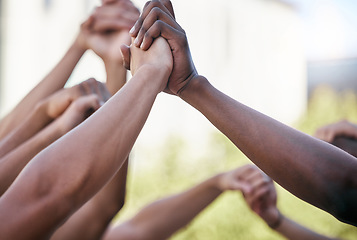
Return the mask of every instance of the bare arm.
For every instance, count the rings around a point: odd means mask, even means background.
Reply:
[[[69,218],[54,234],[51,238],[52,240],[69,239],[83,239],[89,240],[91,239],[96,240],[101,238],[108,227],[113,218],[124,205],[126,188],[126,180],[128,164],[128,158],[110,182],[106,185],[91,199]]]
[[[277,196],[273,181],[259,169],[255,165],[250,165],[245,175],[242,175],[241,181],[246,183],[251,189],[251,191],[247,192],[243,195],[250,208],[266,222],[268,226],[290,240],[298,240],[302,239],[307,240],[331,240],[333,239],[317,233],[297,223],[281,214],[277,207]]]
[[[91,32],[88,36],[86,40],[88,47],[94,51],[104,62],[107,75],[106,85],[111,94],[115,94],[125,83],[127,70],[123,66],[122,56],[120,50],[121,44],[130,44],[130,37],[128,32],[138,17],[139,13],[133,4],[128,0],[113,0],[109,1],[102,1],[104,5],[97,7],[93,15],[94,19],[93,26],[88,26],[87,32]],[[112,219],[124,205],[127,168],[128,166],[128,158],[123,165],[110,182],[82,207],[67,220],[65,224],[58,229],[52,237],[52,239],[99,239],[104,233]]]
[[[332,214],[339,219],[348,223],[357,225],[357,209],[355,205],[357,198],[357,162],[354,157],[335,147],[293,129],[250,108],[238,102],[214,88],[204,77],[197,75],[190,53],[185,33],[176,22],[167,6],[171,5],[169,0],[162,0],[161,2],[155,1],[148,3],[132,32],[132,36],[136,38],[136,46],[140,46],[143,50],[148,49],[155,38],[161,36],[167,40],[172,50],[174,65],[168,85],[170,91],[178,95],[184,100],[201,112],[243,152],[257,165],[282,186],[300,198]]]
[[[201,183],[186,191],[154,202],[143,208],[138,214],[128,221],[123,223],[118,226],[111,229],[105,235],[104,240],[124,239],[144,239],[148,240],[167,239],[177,231],[185,226],[220,195],[224,190],[247,190],[247,186],[243,183],[240,182],[239,177],[244,171],[241,167],[232,171],[220,174],[209,179]]]
[[[1,120],[0,125],[0,139],[4,138],[6,135],[19,125],[20,125],[24,118],[29,115],[32,110],[39,102],[63,87],[67,81],[78,61],[79,61],[85,50],[78,46],[77,41],[75,41],[60,61],[48,75],[33,89],[26,95],[10,113]]]
[[[19,129],[9,136],[12,136],[8,141],[13,143],[32,132],[35,134],[19,144],[12,144],[16,147],[0,158],[0,196],[4,193],[28,162],[38,153],[67,132],[80,123],[86,118],[89,111],[94,111],[99,108],[101,102],[106,101],[105,96],[98,94],[92,94],[80,97],[74,96],[78,85],[69,89],[65,89],[52,96],[46,101],[43,102],[34,112],[33,117],[31,117],[21,125]],[[57,119],[42,129],[36,129],[37,126],[41,126],[37,122],[47,122],[54,119],[55,117]],[[51,116],[51,114],[57,115],[57,113],[62,115],[58,116]],[[49,115],[49,108],[51,108]]]
[[[10,239],[31,238],[39,239],[48,238],[64,221],[107,183],[125,161],[146,119],[158,92],[162,91],[171,72],[172,62],[168,47],[165,41],[162,39],[155,42],[151,51],[145,52],[134,48],[132,54],[136,62],[135,77],[127,84],[102,107],[82,124],[48,147],[34,158],[25,168],[0,200],[0,221],[7,223],[0,226],[0,231],[5,237]]]

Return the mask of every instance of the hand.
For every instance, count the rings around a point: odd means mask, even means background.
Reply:
[[[166,39],[170,47],[173,58],[173,69],[168,83],[168,87],[165,91],[169,93],[179,95],[183,91],[190,81],[198,75],[193,62],[189,48],[185,32],[175,20],[174,12],[170,0],[164,0],[160,1],[156,0],[147,2],[140,17],[130,32],[132,37],[136,37],[134,45],[144,50],[149,49],[155,39],[161,36]],[[130,67],[130,62],[125,62],[126,67]]]
[[[77,43],[85,49],[92,49],[98,56],[102,58],[105,63],[112,60],[117,61],[122,65],[122,59],[119,51],[120,45],[130,43],[130,38],[128,32],[139,16],[139,10],[128,0],[112,0],[108,1],[102,1],[103,5],[97,8],[87,21],[82,24],[80,33],[77,38]]]
[[[245,166],[244,170],[241,174],[241,181],[245,182],[249,187],[250,191],[244,192],[243,191],[243,195],[247,203],[252,210],[257,214],[270,226],[275,226],[279,223],[281,215],[276,205],[277,201],[277,196],[273,181],[263,172],[257,167],[253,165]]]
[[[54,119],[58,117],[63,114],[66,109],[77,99],[84,96],[94,94],[98,95],[99,99],[104,102],[109,99],[110,95],[103,83],[99,82],[92,78],[70,88],[60,90],[42,101],[40,104],[44,109],[46,114],[49,118]]]
[[[336,137],[340,136],[352,138],[357,139],[357,125],[353,124],[350,122],[346,120],[342,120],[342,121],[325,126],[320,128],[316,131],[314,135],[315,137],[330,143],[333,142]]]
[[[154,42],[149,50],[145,51],[137,47],[132,44],[130,47],[122,45],[121,49],[124,61],[126,62],[130,62],[131,72],[133,76],[142,68],[150,69],[150,71],[161,73],[161,75],[157,75],[154,80],[163,80],[162,84],[161,82],[162,87],[160,87],[161,91],[165,89],[167,82],[172,70],[172,66],[173,62],[171,52],[166,40],[162,38],[157,38]]]
[[[247,165],[242,167],[241,167],[228,172],[223,173],[219,175],[218,187],[221,191],[232,190],[237,190],[242,191],[243,194],[249,193],[251,190],[251,186],[247,183],[244,180],[244,175],[255,169],[254,165]]]
[[[82,96],[72,102],[61,116],[55,120],[55,124],[59,127],[62,135],[68,132],[82,122],[103,105],[103,100],[96,94],[89,94],[91,95]]]

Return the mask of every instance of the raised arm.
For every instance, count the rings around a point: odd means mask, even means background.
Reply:
[[[7,152],[0,159],[0,196],[4,193],[27,163],[38,153],[80,123],[91,113],[99,108],[100,104],[109,98],[109,94],[105,88],[104,84],[97,82],[93,78],[80,84],[68,89],[64,89],[52,95],[40,103],[29,117],[12,133],[2,140],[0,145],[1,153]],[[90,91],[90,86],[97,88],[99,91]],[[95,87],[98,83],[99,87]]]
[[[178,25],[165,6],[170,1],[162,1],[165,5],[157,1],[148,2],[142,15],[137,22],[131,36],[136,37],[135,43],[144,50],[148,49],[151,43],[156,37],[161,36],[167,40],[172,50],[174,62],[173,72],[169,80],[168,88],[198,110],[221,131],[246,155],[265,172],[281,185],[295,195],[304,200],[332,214],[339,219],[348,223],[357,225],[357,210],[356,206],[357,198],[357,161],[354,157],[331,145],[302,133],[279,122],[242,104],[219,91],[211,85],[207,79],[197,74],[191,58],[185,33]]]
[[[150,50],[145,52],[135,47],[131,48],[132,64],[137,67],[132,70],[134,77],[102,107],[83,123],[37,155],[24,169],[0,200],[0,221],[7,224],[1,224],[0,231],[3,237],[9,239],[39,239],[48,238],[62,223],[110,180],[124,162],[146,120],[157,94],[165,88],[172,66],[172,58],[169,47],[164,39],[157,39]]]
[[[127,71],[123,66],[122,56],[119,49],[121,45],[130,43],[129,29],[133,26],[139,15],[139,11],[135,7],[129,0],[112,0],[108,1],[102,1],[103,5],[97,8],[93,14],[94,20],[92,26],[88,26],[87,32],[91,32],[86,40],[88,47],[94,51],[103,61],[105,65],[107,76],[106,84],[110,92],[114,94],[125,84]],[[127,159],[123,165],[110,182],[82,207],[67,220],[66,223],[57,230],[51,239],[99,239],[104,233],[113,217],[117,214],[124,204],[125,197],[127,168],[129,159]]]
[[[92,19],[88,19],[85,23],[82,24],[80,31],[76,39],[67,51],[63,57],[58,63],[48,74],[45,78],[41,81],[22,99],[12,111],[1,120],[0,125],[0,140],[4,137],[15,128],[20,125],[24,118],[29,115],[32,110],[42,100],[64,87],[73,70],[82,56],[86,50],[85,46],[83,46],[81,39],[84,38],[84,31],[91,23]]]
[[[70,239],[93,240],[101,239],[108,228],[113,218],[123,206],[125,201],[126,182],[128,163],[128,158],[115,175],[99,192],[68,219],[54,234],[51,238],[51,240],[65,240]]]
[[[249,191],[247,184],[243,183],[239,180],[241,174],[245,171],[242,167],[229,172],[222,173],[211,178],[186,191],[154,202],[145,207],[135,216],[131,219],[107,231],[104,240],[109,240],[120,239],[124,240],[128,239],[133,240],[137,239],[154,240],[168,239],[174,233],[185,226],[220,195],[224,190],[242,190],[245,192]]]
[[[245,183],[250,187],[251,191],[247,192],[243,195],[247,203],[252,210],[265,221],[268,226],[290,240],[331,240],[333,239],[319,234],[295,222],[282,214],[276,206],[277,196],[273,181],[257,167],[253,165],[249,165],[245,174],[242,174],[241,181]]]

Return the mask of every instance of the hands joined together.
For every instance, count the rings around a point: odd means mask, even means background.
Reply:
[[[217,186],[221,191],[230,190],[237,190],[242,192],[243,196],[249,207],[267,223],[271,227],[276,227],[279,223],[281,216],[278,209],[276,205],[277,201],[277,196],[275,188],[272,179],[257,167],[254,165],[250,164],[244,166],[222,174],[218,175],[218,179]]]

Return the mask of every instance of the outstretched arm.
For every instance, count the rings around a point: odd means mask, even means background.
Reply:
[[[69,218],[54,234],[51,238],[51,240],[64,240],[71,239],[94,240],[102,239],[103,235],[108,228],[113,218],[124,205],[126,188],[126,182],[128,163],[128,159],[127,159],[112,179],[91,199]]]
[[[282,186],[300,198],[332,214],[343,221],[357,225],[357,209],[355,205],[357,198],[357,162],[354,157],[337,148],[291,128],[242,104],[219,91],[210,84],[206,78],[199,76],[195,70],[190,54],[185,32],[179,27],[169,9],[165,7],[169,2],[168,0],[148,2],[142,15],[137,22],[131,36],[136,37],[135,44],[145,50],[149,48],[151,43],[156,37],[161,36],[167,39],[172,51],[174,62],[173,70],[168,85],[169,89],[198,110],[221,131],[243,152],[257,165]]]
[[[90,25],[92,20],[88,19],[84,24],[82,24],[80,32],[78,36],[57,65],[51,70],[49,74],[32,89],[18,104],[12,111],[1,120],[0,125],[0,139],[4,138],[6,135],[19,125],[20,125],[24,118],[29,115],[33,108],[42,100],[64,87],[74,68],[86,50],[86,49],[82,44],[80,40],[83,34],[83,29]]]
[[[118,226],[108,230],[103,240],[125,239],[141,239],[150,240],[167,239],[177,231],[186,225],[204,209],[210,204],[225,190],[242,190],[245,192],[249,190],[247,186],[240,182],[239,177],[246,170],[243,168],[239,168],[232,171],[220,174],[209,179],[186,191],[154,202],[143,208],[138,214],[128,221],[123,223]]]
[[[278,232],[288,239],[291,240],[298,240],[302,239],[307,240],[332,240],[332,238],[326,237],[310,230],[288,218],[282,214],[280,212],[276,205],[277,199],[276,191],[273,182],[270,178],[254,165],[251,165],[245,175],[241,177],[241,181],[246,183],[250,187],[251,191],[244,194],[243,195],[247,203],[252,210],[266,222],[269,227]]]
[[[106,91],[104,85],[92,79],[68,89],[64,89],[52,95],[47,99],[42,101],[27,120],[26,120],[12,133],[2,140],[0,145],[1,153],[6,153],[0,159],[0,196],[4,193],[27,163],[38,153],[46,147],[80,123],[92,112],[98,109],[101,103],[108,99],[110,93],[90,92],[86,93],[78,90],[85,85],[94,85],[101,84],[103,91]]]
[[[0,227],[1,235],[8,239],[18,239],[23,238],[40,239],[47,238],[74,212],[81,206],[109,181],[122,165],[127,157],[138,135],[146,120],[157,94],[165,88],[172,66],[172,59],[169,48],[165,40],[157,39],[150,50],[145,52],[135,47],[131,49],[132,60],[136,68],[134,77],[115,95],[102,107],[82,124],[48,147],[34,158],[24,169],[0,200],[0,221],[4,223]]]
[[[94,20],[92,25],[87,28],[88,36],[86,39],[86,43],[104,62],[107,75],[107,87],[111,94],[115,94],[125,83],[127,70],[123,66],[122,56],[119,49],[121,45],[130,43],[129,29],[133,26],[139,15],[137,8],[128,0],[112,0],[108,1],[102,1],[103,5],[97,8],[93,14]],[[128,158],[123,165],[110,182],[82,207],[67,220],[66,223],[57,230],[51,239],[99,239],[104,233],[113,217],[117,214],[124,204],[126,185],[126,178],[128,163]]]

